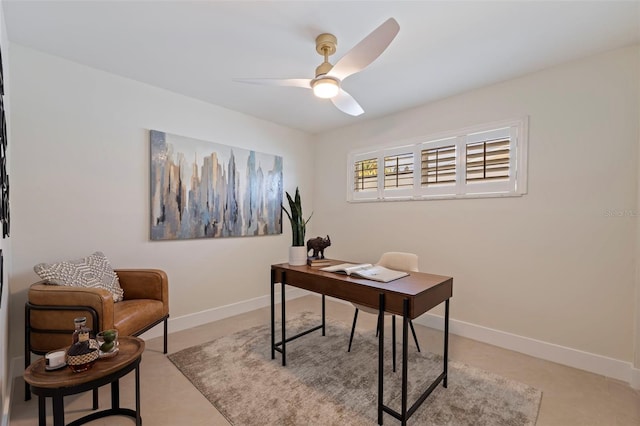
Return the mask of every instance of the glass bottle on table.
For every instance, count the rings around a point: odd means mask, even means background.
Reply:
[[[86,325],[86,317],[78,317],[74,319],[75,329],[72,336],[72,345],[80,342],[90,341],[90,329]]]
[[[67,351],[67,363],[72,371],[79,373],[79,372],[83,372],[91,368],[95,362],[98,356],[97,348],[91,344],[96,342],[90,339],[91,330],[86,325],[86,317],[78,317],[74,319],[75,329],[72,336],[72,344]],[[95,356],[91,355],[95,352]]]

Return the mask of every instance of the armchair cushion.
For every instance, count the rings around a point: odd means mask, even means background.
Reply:
[[[109,291],[112,295],[114,303],[123,300],[123,289],[121,288],[118,276],[113,269],[105,255],[101,252],[96,252],[91,255],[82,259],[65,261],[51,264],[41,263],[34,266],[34,271],[48,284],[90,288],[101,288]]]

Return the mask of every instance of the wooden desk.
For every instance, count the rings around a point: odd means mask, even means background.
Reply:
[[[53,397],[53,408],[54,426],[64,426],[64,408],[63,397],[95,389],[106,384],[111,384],[111,396],[112,408],[93,413],[72,422],[69,426],[80,425],[99,418],[114,415],[124,415],[132,417],[136,420],[136,425],[141,425],[140,408],[140,388],[139,365],[146,344],[141,338],[126,336],[119,338],[119,353],[112,358],[98,359],[90,370],[79,373],[74,373],[67,367],[53,371],[45,371],[45,361],[44,357],[33,363],[25,370],[24,377],[25,381],[31,385],[31,392],[38,395],[39,417],[39,426],[46,426],[45,397]],[[135,369],[135,387],[136,410],[121,408],[119,404],[119,379]]]
[[[447,388],[448,327],[449,319],[449,300],[452,296],[453,278],[449,277],[411,271],[409,276],[387,283],[355,278],[306,266],[292,266],[285,263],[271,265],[271,355],[274,360],[276,351],[282,353],[282,365],[286,367],[286,343],[320,329],[325,336],[325,295],[374,308],[379,310],[379,319],[378,410],[378,424],[383,425],[383,412],[387,413],[401,421],[403,425],[440,382]],[[407,408],[407,343],[409,319],[413,319],[445,301],[443,373],[429,386],[411,407]],[[402,339],[402,406],[400,414],[383,403],[384,345],[384,312],[403,316]],[[291,337],[286,337],[286,318],[285,284],[322,294],[322,324]],[[275,341],[275,283],[281,283],[281,308],[282,334],[280,343]],[[335,260],[334,264],[346,262]]]

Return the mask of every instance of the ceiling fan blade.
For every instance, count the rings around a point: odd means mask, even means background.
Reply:
[[[331,99],[333,103],[338,109],[347,114],[354,116],[358,116],[364,113],[364,111],[358,103],[352,96],[342,89],[340,89],[339,93]]]
[[[355,46],[340,59],[326,75],[337,78],[341,80],[365,68],[381,55],[397,35],[400,28],[398,23],[394,18],[390,18],[377,28]]]
[[[238,82],[252,84],[274,86],[281,86],[298,87],[310,89],[311,87],[310,82],[312,81],[309,79],[286,79],[264,78],[255,79],[249,78],[234,78],[233,81]]]

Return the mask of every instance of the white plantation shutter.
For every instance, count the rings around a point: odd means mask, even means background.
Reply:
[[[465,154],[464,163],[465,167],[464,180],[466,184],[465,193],[502,193],[515,190],[515,177],[516,173],[515,160],[515,144],[518,134],[510,126],[467,135],[464,148]]]
[[[450,145],[438,148],[424,149],[421,152],[421,186],[427,186],[454,185],[456,182],[456,145]]]
[[[410,152],[398,155],[386,156],[384,159],[384,189],[399,188],[409,188],[413,187],[413,179],[414,167],[413,152]]]
[[[379,199],[381,187],[380,171],[381,163],[380,154],[376,152],[367,152],[350,156],[348,174],[349,187],[347,195],[349,199],[357,201],[369,201]]]
[[[409,145],[387,149],[381,152],[382,156],[382,166],[380,172],[383,176],[381,196],[382,199],[404,199],[413,197],[415,181],[415,175],[414,171],[415,165],[415,145]]]
[[[510,164],[510,139],[503,139],[467,144],[466,149],[466,182],[478,181],[501,180],[505,180],[509,178]]]
[[[377,183],[378,179],[377,174],[377,158],[371,158],[369,159],[362,160],[355,162],[353,171],[354,175],[354,185],[353,190],[357,192],[362,191],[377,191],[378,186]]]

